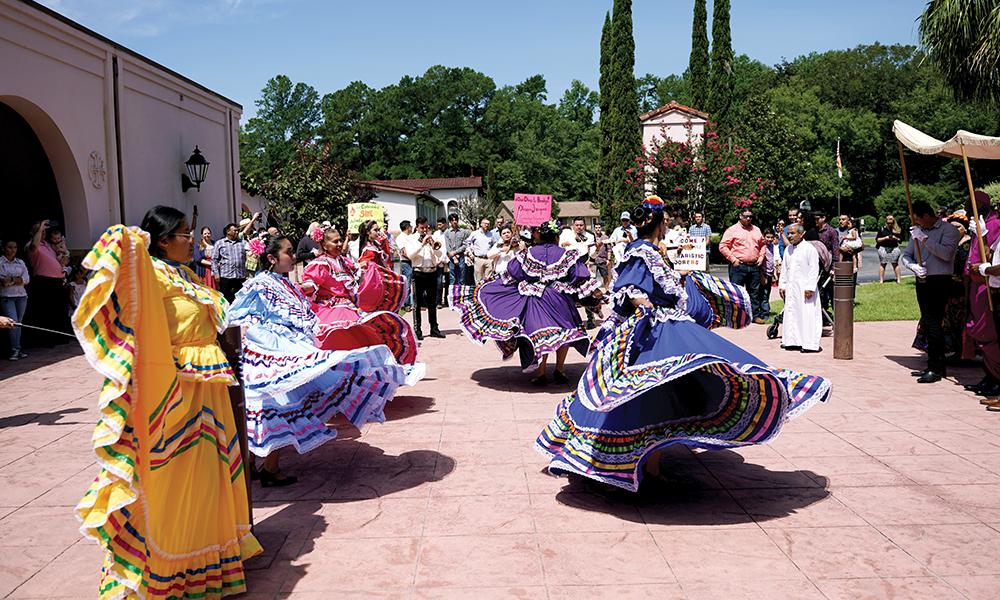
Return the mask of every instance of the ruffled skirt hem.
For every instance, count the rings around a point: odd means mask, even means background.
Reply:
[[[558,326],[544,327],[529,332],[522,329],[522,324],[519,319],[502,320],[492,316],[475,294],[484,284],[478,286],[454,286],[448,296],[449,306],[460,314],[459,326],[469,339],[484,346],[489,341],[495,341],[504,361],[518,353],[519,340],[531,346],[532,361],[522,360],[522,367],[526,370],[539,363],[542,357],[570,344],[586,357],[590,347],[590,339],[586,330],[582,325],[571,328]]]

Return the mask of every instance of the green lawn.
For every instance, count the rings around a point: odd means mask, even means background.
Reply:
[[[854,310],[854,322],[870,321],[919,320],[919,313],[915,293],[915,278],[904,278],[903,283],[899,284],[894,282],[882,284],[876,283],[861,284],[857,286]],[[771,301],[771,311],[776,314],[782,310],[783,304],[782,300]]]

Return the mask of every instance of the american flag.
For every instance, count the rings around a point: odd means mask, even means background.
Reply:
[[[838,174],[838,178],[843,178],[843,170],[841,158],[840,147],[840,142],[839,137],[837,141],[836,159],[836,163]]]

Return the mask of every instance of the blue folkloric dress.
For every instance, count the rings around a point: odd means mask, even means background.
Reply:
[[[384,422],[383,408],[400,385],[416,383],[423,375],[423,365],[403,366],[396,361],[391,351],[384,345],[370,346],[347,351],[318,350],[314,342],[319,323],[309,300],[281,275],[264,271],[247,281],[235,298],[228,314],[230,325],[246,326],[243,342],[242,373],[246,398],[249,447],[255,455],[263,457],[284,446],[294,446],[299,453],[305,453],[334,438],[337,432],[325,423],[337,413],[343,413],[357,428],[368,422]]]
[[[615,314],[603,326],[594,343],[594,351],[575,392],[561,402],[552,421],[536,439],[536,449],[549,457],[551,473],[574,473],[632,491],[638,491],[645,459],[654,451],[676,443],[706,449],[732,448],[767,442],[777,434],[784,423],[830,395],[830,383],[822,378],[770,367],[746,351],[708,330],[716,326],[744,327],[750,320],[746,290],[702,273],[692,273],[682,281],[649,242],[641,240],[630,243],[618,268],[612,298]],[[630,299],[647,296],[656,309],[634,309]]]
[[[469,338],[484,345],[489,339],[496,342],[505,361],[521,348],[521,366],[527,370],[539,362],[544,355],[569,344],[583,355],[588,352],[589,338],[576,307],[577,301],[587,298],[601,283],[592,277],[585,263],[586,257],[553,244],[540,244],[519,252],[510,260],[505,271],[474,286],[455,286],[449,298],[451,307],[460,313],[460,325]]]

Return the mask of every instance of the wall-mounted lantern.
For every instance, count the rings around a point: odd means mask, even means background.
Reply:
[[[200,193],[200,185],[204,181],[210,164],[201,153],[197,145],[192,154],[184,164],[187,172],[182,174],[182,191],[187,192],[191,187],[196,188]]]

